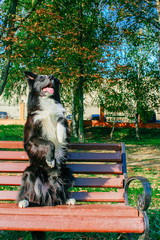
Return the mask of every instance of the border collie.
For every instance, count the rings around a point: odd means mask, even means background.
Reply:
[[[30,206],[52,206],[64,204],[75,204],[75,199],[69,199],[68,187],[71,187],[73,180],[73,176],[65,164],[67,157],[67,149],[70,133],[67,121],[64,116],[65,110],[60,102],[59,87],[60,83],[58,79],[53,76],[40,75],[27,71],[26,70],[25,75],[27,79],[29,87],[28,106],[28,115],[24,130],[24,147],[28,155],[30,164],[25,170],[22,177],[21,189],[20,190],[17,201],[20,208],[24,208]]]

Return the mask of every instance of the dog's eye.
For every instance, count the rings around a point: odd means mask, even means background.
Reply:
[[[42,76],[40,76],[40,81],[44,81],[44,77]]]

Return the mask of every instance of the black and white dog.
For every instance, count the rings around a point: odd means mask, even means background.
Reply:
[[[25,75],[28,81],[29,88],[28,105],[28,115],[24,130],[24,147],[29,157],[30,165],[24,171],[22,178],[21,188],[17,200],[20,208],[24,208],[29,206],[53,206],[59,204],[75,204],[75,200],[69,198],[68,188],[72,185],[73,177],[71,173],[65,164],[67,157],[67,149],[70,133],[67,121],[64,116],[65,110],[60,102],[59,87],[60,81],[52,75],[51,76],[43,75],[38,75],[34,73],[26,71]]]

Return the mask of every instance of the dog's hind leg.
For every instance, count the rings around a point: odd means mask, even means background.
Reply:
[[[46,232],[34,231],[30,233],[32,234],[32,240],[46,240],[47,239],[47,235]]]
[[[54,168],[56,164],[54,157],[55,149],[55,147],[53,143],[51,141],[49,146],[48,144],[48,150],[46,154],[46,162],[49,167]]]
[[[43,138],[38,138],[32,137],[27,144],[26,142],[25,144],[25,148],[28,154],[30,160],[30,164],[38,165],[43,164],[43,165],[47,163],[48,166],[52,168],[56,167],[55,166],[55,145],[50,141]]]

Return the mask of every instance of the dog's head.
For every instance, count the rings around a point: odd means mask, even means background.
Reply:
[[[39,75],[29,71],[25,71],[25,75],[28,81],[29,86],[30,90],[30,92],[34,93],[39,96],[42,97],[49,97],[53,98],[57,101],[60,102],[59,92],[59,88],[60,82],[57,78],[52,75]]]

